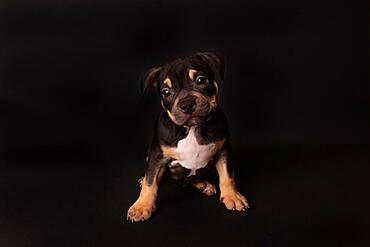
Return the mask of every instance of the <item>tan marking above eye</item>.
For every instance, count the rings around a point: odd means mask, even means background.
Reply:
[[[197,71],[193,69],[189,69],[189,70],[188,74],[190,79],[193,80],[194,80],[195,75],[197,72]]]
[[[167,77],[164,81],[164,84],[168,86],[170,88],[172,88],[172,80],[171,82],[170,78]]]

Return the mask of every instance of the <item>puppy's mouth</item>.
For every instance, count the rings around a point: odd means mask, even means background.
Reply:
[[[199,125],[205,122],[210,119],[211,115],[212,115],[213,111],[209,111],[209,112],[201,114],[197,113],[189,114],[185,114],[178,112],[174,112],[176,113],[169,115],[171,116],[171,120],[176,124],[180,126],[194,126]]]

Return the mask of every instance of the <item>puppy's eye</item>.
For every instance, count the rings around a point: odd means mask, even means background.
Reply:
[[[206,77],[202,75],[198,75],[195,80],[198,85],[208,83],[209,79],[208,81],[208,77],[207,79]]]
[[[170,94],[170,89],[168,87],[164,87],[161,91],[162,96],[166,97],[167,96]]]

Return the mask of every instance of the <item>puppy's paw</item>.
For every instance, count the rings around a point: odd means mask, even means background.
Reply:
[[[246,198],[242,195],[236,190],[232,190],[225,193],[221,194],[220,200],[224,203],[227,209],[230,210],[245,211],[249,206]]]
[[[212,184],[206,181],[197,182],[197,183],[193,185],[201,192],[206,195],[209,196],[216,194],[216,187]]]
[[[144,177],[145,176],[141,177],[138,179],[138,182],[140,188],[141,188],[143,183]]]
[[[152,214],[155,210],[155,205],[150,204],[136,201],[131,207],[130,207],[127,213],[127,220],[129,220],[133,222],[143,221],[149,219]]]

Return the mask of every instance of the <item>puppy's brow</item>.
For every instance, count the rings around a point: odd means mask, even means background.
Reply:
[[[168,87],[172,88],[172,80],[171,82],[170,78],[167,77],[164,81],[164,85],[165,83]]]
[[[194,80],[195,75],[197,72],[197,71],[193,69],[189,69],[189,70],[188,74],[190,79],[193,80]]]

